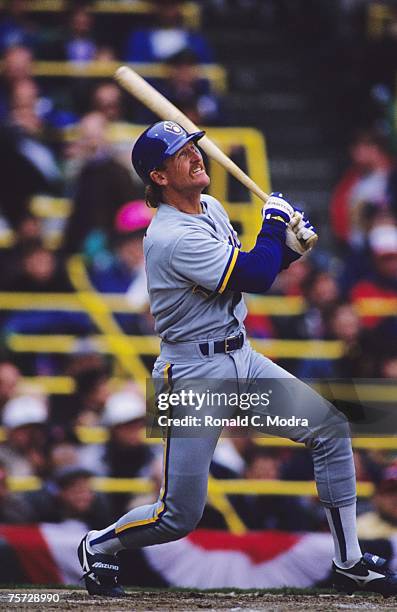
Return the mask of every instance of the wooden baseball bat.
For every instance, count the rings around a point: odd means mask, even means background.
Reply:
[[[163,120],[169,120],[174,121],[182,126],[189,132],[199,131],[201,129],[193,123],[188,117],[137,73],[127,66],[120,66],[115,73],[115,78],[122,87]],[[210,157],[216,161],[253,193],[266,203],[269,197],[261,188],[208,137],[204,136],[200,141],[200,148],[204,150]],[[313,237],[313,245],[317,240],[317,236]]]

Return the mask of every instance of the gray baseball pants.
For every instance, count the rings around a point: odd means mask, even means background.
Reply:
[[[166,379],[174,391],[187,379],[211,379],[216,387],[216,381],[235,380],[237,386],[239,380],[273,379],[291,386],[284,396],[287,400],[282,405],[283,416],[306,417],[312,415],[308,426],[300,426],[266,429],[266,433],[285,436],[297,442],[304,443],[310,450],[313,458],[315,479],[320,500],[326,508],[337,508],[354,504],[356,500],[355,473],[348,424],[335,414],[333,407],[313,390],[267,358],[252,349],[248,341],[242,348],[227,354],[215,354],[210,350],[209,356],[203,356],[197,344],[179,345],[170,345],[163,343],[161,353],[154,366],[153,377],[158,380]],[[172,425],[164,446],[164,479],[159,498],[154,504],[134,508],[117,521],[115,531],[122,544],[127,548],[142,547],[179,539],[194,530],[201,518],[205,505],[210,464],[221,429],[213,428],[204,435],[185,437],[173,436]],[[258,407],[249,409],[247,413],[272,414],[272,410],[279,411],[280,406],[274,407],[271,402],[265,409]],[[182,406],[174,408],[173,417],[182,417],[187,410]],[[231,418],[235,409],[229,409]]]

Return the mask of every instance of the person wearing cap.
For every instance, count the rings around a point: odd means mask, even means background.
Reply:
[[[397,298],[397,228],[394,224],[388,223],[382,223],[372,228],[368,235],[368,241],[371,257],[371,268],[363,279],[358,281],[351,289],[350,296],[354,305],[364,301],[368,298],[378,298],[388,300]],[[364,326],[370,329],[375,328],[381,321],[380,316],[362,316],[362,321]]]
[[[375,485],[374,493],[371,500],[373,505],[373,510],[367,512],[359,516],[357,523],[359,537],[363,539],[390,538],[397,534],[397,462],[395,462],[384,469],[379,480]]]
[[[155,456],[151,446],[144,443],[143,438],[146,411],[145,402],[141,394],[133,387],[128,387],[109,396],[106,402],[101,422],[102,426],[108,430],[109,438],[105,444],[89,445],[81,448],[79,452],[79,462],[86,468],[101,476],[106,475],[112,477],[130,478],[142,476],[146,476],[150,471],[152,462]],[[110,495],[113,512],[116,517],[125,510],[131,499],[131,494],[121,495],[122,494]]]
[[[48,414],[45,398],[25,395],[13,398],[5,404],[3,412],[2,422],[7,434],[7,440],[0,445],[0,459],[5,465],[10,476],[29,476],[45,474],[47,467],[47,431],[46,427]]]

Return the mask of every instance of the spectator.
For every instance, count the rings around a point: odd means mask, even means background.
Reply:
[[[75,385],[75,390],[73,394],[55,394],[50,397],[50,421],[52,425],[52,432],[54,439],[60,442],[76,442],[74,430],[76,425],[96,426],[100,423],[106,401],[110,394],[110,376],[109,367],[100,355],[93,353],[87,354],[75,355],[63,374],[73,378]]]
[[[109,122],[117,122],[125,120],[122,95],[121,89],[114,83],[110,81],[105,81],[96,85],[96,86],[93,92],[91,105],[92,111],[101,113]]]
[[[156,84],[157,89],[196,124],[203,125],[223,125],[227,123],[225,110],[221,108],[221,102],[211,89],[210,82],[206,79],[199,76],[198,69],[198,62],[196,54],[188,49],[183,49],[166,60],[168,72],[168,78],[159,80]],[[135,120],[142,123],[152,123],[156,121],[156,116],[148,110],[142,106],[142,110],[138,110]]]
[[[103,415],[102,423],[109,431],[109,439],[104,447],[100,445],[95,449],[91,447],[82,456],[82,461],[84,465],[99,474],[106,474],[113,477],[130,478],[146,475],[150,472],[150,467],[154,458],[154,454],[150,446],[145,443],[142,435],[145,422],[146,407],[144,399],[135,388],[128,388],[113,394],[108,398]],[[122,495],[118,494],[111,497],[115,517],[120,511],[124,511],[131,500],[131,494]]]
[[[390,180],[394,165],[388,149],[388,145],[383,137],[373,132],[363,132],[358,135],[351,145],[350,153],[352,161],[352,165],[347,171],[336,187],[331,202],[331,223],[334,234],[342,245],[357,248],[363,248],[366,234],[375,215],[384,212],[390,211],[391,207]]]
[[[142,313],[126,314],[115,314],[117,320],[126,332],[139,334],[152,333],[153,329],[153,321],[148,309],[148,298],[143,253],[143,238],[152,216],[151,212],[142,200],[136,200],[127,204],[120,209],[116,216],[115,227],[111,257],[106,262],[94,260],[90,269],[90,277],[97,290],[103,293],[120,293],[125,294],[129,304]]]
[[[4,464],[0,461],[0,523],[6,523],[10,524],[21,523],[28,523],[32,521],[32,514],[30,506],[25,499],[23,495],[17,494],[10,492],[8,480],[8,476],[6,468]]]
[[[6,15],[0,20],[0,54],[13,46],[20,45],[32,48],[38,43],[37,27],[34,23],[28,20],[26,14],[27,3],[23,0],[7,0]]]
[[[153,27],[146,29],[136,29],[129,35],[126,45],[125,60],[129,62],[161,62],[166,60],[176,53],[187,48],[195,53],[200,63],[208,63],[213,61],[213,54],[204,36],[199,33],[189,31],[182,26],[183,14],[182,10],[183,0],[156,0],[156,23]]]
[[[280,317],[277,322],[279,329],[279,334],[281,337],[305,339],[320,339],[324,338],[326,330],[326,317],[328,313],[340,300],[339,289],[335,279],[330,273],[324,270],[313,269],[310,273],[306,275],[301,285],[303,294],[307,303],[306,311],[302,314],[292,319]]]
[[[4,53],[3,62],[3,68],[0,83],[0,121],[5,121],[10,111],[10,95],[16,84],[25,79],[32,78],[32,63],[33,59],[31,51],[26,47],[20,46],[11,47]]]
[[[388,224],[374,226],[374,228],[369,232],[368,239],[371,256],[371,268],[363,279],[358,281],[352,288],[350,293],[351,299],[355,305],[363,302],[368,298],[397,299],[397,226]],[[381,320],[377,315],[372,316],[362,316],[362,324],[367,328],[373,328],[377,326]]]
[[[46,193],[54,195],[58,193],[62,182],[57,162],[53,152],[42,137],[43,122],[38,113],[37,109],[35,92],[31,82],[21,79],[15,87],[17,95],[13,97],[13,105],[10,115],[9,123],[0,128],[0,156],[2,160],[2,180],[0,186],[0,206],[7,219],[16,227],[26,215],[28,204],[32,195],[39,193]]]
[[[47,417],[48,415],[46,402],[43,398],[32,396],[20,396],[10,400],[4,405],[2,422],[7,432],[7,441],[0,445],[0,460],[6,467],[8,473],[12,476],[41,476],[45,474],[47,469],[47,446],[48,438],[46,430]]]
[[[17,391],[18,386],[20,382],[21,375],[19,370],[11,361],[5,360],[0,362],[0,411],[2,411],[7,402],[12,399],[15,395]]]
[[[90,9],[89,2],[80,2],[75,4],[71,8],[67,17],[67,23],[66,28],[62,29],[58,34],[58,41],[52,41],[50,46],[44,50],[46,58],[51,59],[64,60],[78,63],[83,62],[87,62],[102,58],[102,53],[106,50],[106,59],[110,60],[114,59],[114,55],[111,49],[107,48],[104,49],[98,38],[94,15]]]
[[[111,516],[105,495],[94,492],[91,481],[92,473],[78,466],[67,466],[56,470],[41,490],[26,494],[26,498],[31,507],[35,522],[43,522],[60,523],[66,520],[78,520],[85,523],[88,529],[97,529],[103,524],[103,520],[111,520]]]
[[[395,463],[384,469],[379,482],[376,484],[374,494],[372,498],[373,510],[365,513],[358,517],[357,524],[359,538],[365,539],[390,538],[397,533],[397,464]]]
[[[21,255],[21,269],[13,278],[9,279],[8,283],[4,288],[9,291],[21,292],[67,292],[73,290],[69,280],[63,263],[57,255],[52,251],[43,246],[40,240],[34,240],[26,245]]]
[[[98,112],[93,112],[83,117],[80,126],[81,138],[70,153],[81,167],[77,177],[74,189],[74,208],[66,232],[64,249],[68,252],[75,252],[85,246],[90,256],[105,248],[108,231],[113,225],[113,220],[117,210],[122,205],[136,197],[136,191],[129,171],[119,162],[115,158],[106,136],[107,121],[104,115]]]
[[[329,374],[330,377],[343,377],[349,378],[370,377],[375,375],[375,362],[378,356],[375,344],[375,340],[367,331],[362,329],[360,318],[353,306],[347,303],[343,303],[336,306],[334,310],[330,313],[328,323],[329,334],[327,334],[330,339],[339,340],[343,342],[343,355],[338,359],[332,361],[332,370]]]
[[[276,529],[296,531],[301,530],[309,530],[314,528],[314,517],[305,509],[304,498],[279,496],[274,495],[258,496],[250,495],[248,496],[240,496],[240,502],[238,506],[238,511],[244,522],[249,529]],[[247,456],[247,465],[244,476],[248,479],[269,480],[281,480],[281,464],[279,452],[255,446]]]

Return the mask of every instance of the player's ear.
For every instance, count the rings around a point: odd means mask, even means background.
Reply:
[[[159,169],[154,169],[156,170],[151,171],[150,176],[151,180],[156,184],[162,187],[166,186],[168,184],[168,180],[163,170]]]

